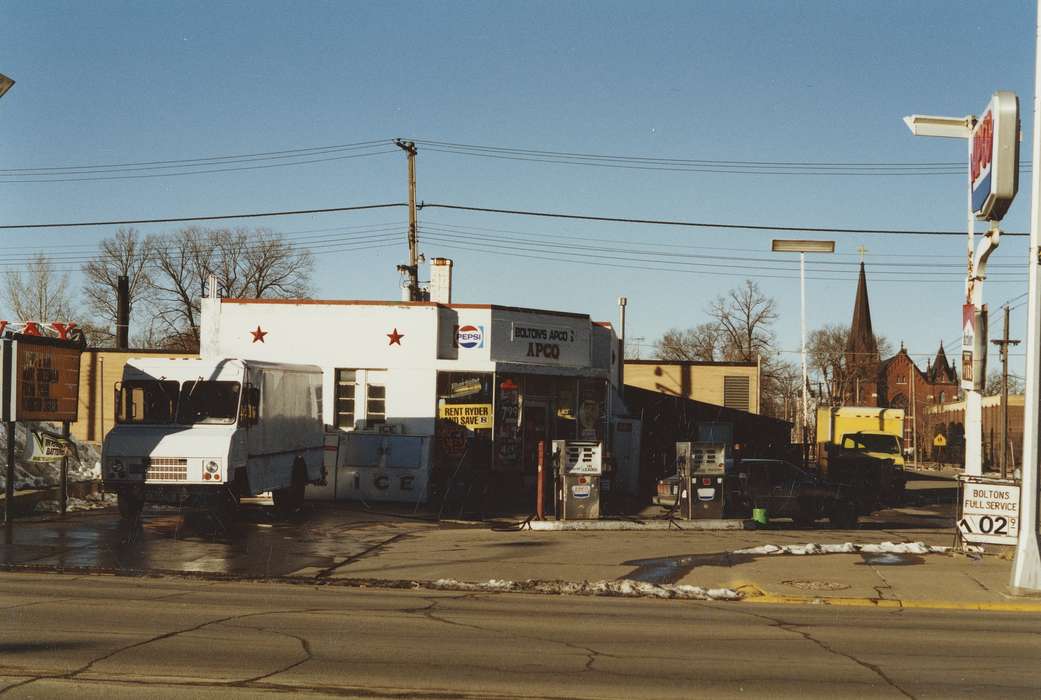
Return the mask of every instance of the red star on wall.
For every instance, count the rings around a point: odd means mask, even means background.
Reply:
[[[404,336],[404,334],[400,334],[395,327],[391,334],[386,334],[389,339],[389,345],[401,345],[401,340]]]
[[[257,330],[249,331],[253,338],[252,342],[255,343],[259,342],[263,343],[265,342],[264,337],[269,333],[262,330],[258,324]]]

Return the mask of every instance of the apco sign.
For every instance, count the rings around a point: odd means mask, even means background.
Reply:
[[[514,323],[512,326],[511,339],[514,343],[527,344],[525,357],[534,360],[560,360],[562,346],[571,347],[576,341],[575,330],[568,328],[537,325],[526,323]]]
[[[2,349],[2,373],[0,377],[0,421],[40,421],[73,422],[77,420],[81,344],[52,338],[18,334],[5,337],[0,342]]]
[[[969,178],[973,213],[981,220],[1000,221],[1007,211],[1018,191],[1019,157],[1019,109],[1018,98],[1013,92],[999,91],[994,94],[986,110],[973,129],[970,136]]]

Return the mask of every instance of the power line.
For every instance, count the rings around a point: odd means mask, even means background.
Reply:
[[[848,228],[799,226],[779,226],[744,224],[731,224],[639,218],[611,217],[604,216],[481,207],[451,204],[421,202],[420,208],[436,208],[463,211],[561,219],[634,224],[736,230],[771,231],[818,233],[849,233],[895,235],[953,236],[966,237],[966,231]],[[1012,236],[1028,236],[1028,233],[1010,232],[1003,231],[1001,235]]]
[[[549,233],[524,230],[487,227],[449,223],[425,217],[423,227],[428,228],[434,226],[448,229],[513,234],[555,239],[564,238],[597,242],[619,243],[626,244],[631,243],[632,239],[606,238],[602,235],[588,236],[566,233]],[[655,242],[655,247],[718,251],[742,253],[763,253],[765,248],[734,247],[720,246],[701,243]],[[930,260],[941,259],[958,260],[957,264],[942,264],[965,270],[965,253],[949,255],[930,255]],[[864,257],[870,260],[886,258],[907,259],[907,253],[866,253]],[[881,263],[870,263],[869,269],[874,269],[875,265],[922,266],[917,263]],[[1020,264],[989,263],[988,268],[998,267],[1023,268]],[[833,257],[861,258],[860,253],[846,253],[834,252]],[[859,266],[859,262],[849,263],[834,262],[829,264],[851,264]],[[749,259],[743,255],[738,259]],[[937,267],[933,263],[928,267]],[[808,263],[813,264],[809,259]]]
[[[0,174],[28,173],[42,171],[60,171],[90,169],[107,169],[126,168],[140,166],[153,166],[177,164],[207,164],[212,161],[229,160],[242,160],[273,156],[280,156],[291,157],[295,155],[307,154],[312,155],[318,152],[322,152],[357,149],[377,145],[389,145],[393,142],[388,139],[379,139],[367,141],[344,144],[253,153],[211,156],[189,159],[145,161],[110,164],[92,164],[73,166],[62,166],[26,168],[0,169]]]
[[[335,156],[321,158],[271,164],[225,168],[215,168],[182,172],[173,172],[127,175],[110,175],[94,177],[68,177],[41,179],[0,179],[0,184],[27,183],[45,183],[142,179],[244,171],[256,170],[327,162],[373,156],[394,153],[393,149],[386,148],[370,152]]]
[[[423,230],[429,238],[431,230],[440,240],[493,243],[505,249],[543,251],[547,248],[557,249],[561,252],[597,258],[663,263],[695,267],[742,269],[757,272],[762,270],[785,271],[795,271],[795,262],[788,263],[780,258],[741,258],[733,256],[721,256],[675,253],[664,254],[660,252],[634,249],[542,241],[532,242],[522,239],[506,237],[491,237],[477,233],[444,231],[441,227],[424,227]],[[906,275],[910,273],[928,277],[945,277],[950,280],[961,280],[963,275],[953,272],[900,270],[896,271],[874,271],[874,275]],[[849,279],[854,279],[856,270],[837,270],[818,267],[814,271],[825,273],[849,273]],[[741,264],[728,264],[721,261],[772,263],[755,265]],[[1016,274],[1015,279],[1025,282],[1026,276]],[[608,255],[603,253],[624,253],[624,257]],[[697,262],[705,258],[712,262]],[[693,260],[677,260],[677,258],[689,258]],[[668,255],[668,259],[662,260],[662,255]]]
[[[315,209],[276,211],[268,212],[179,217],[144,219],[133,219],[56,223],[0,225],[0,230],[87,227],[129,225],[138,224],[174,223],[231,219],[261,218],[313,214],[320,214],[379,209],[408,206],[404,203],[389,203]]]
[[[606,247],[602,245],[584,245],[555,242],[563,238],[601,243],[615,243],[626,244],[631,242],[599,238],[587,238],[555,234],[544,234],[528,233],[524,235],[554,239],[550,241],[538,241],[539,246],[546,247],[608,252],[621,252],[639,255],[658,256],[666,254],[671,258],[688,258],[700,260],[718,260],[747,262],[760,262],[783,266],[779,267],[762,266],[755,269],[770,269],[787,270],[798,264],[795,260],[788,260],[776,255],[767,258],[761,257],[714,255],[706,253],[663,253],[660,249],[674,246],[655,244],[655,250],[643,250],[631,247],[621,248]],[[901,263],[895,262],[872,266],[872,274],[886,275],[915,273],[930,276],[953,275],[963,279],[965,272],[934,272],[936,268],[946,267],[964,271],[964,265],[950,264]],[[490,236],[464,229],[473,228],[426,223],[421,230],[437,232],[481,240],[500,241],[533,244],[529,239],[506,236]],[[809,261],[811,269],[823,272],[845,272],[846,270],[828,269],[834,266],[858,267],[860,263],[822,260]],[[1023,266],[1011,264],[994,264],[992,268],[1009,268],[1020,270]],[[715,250],[707,246],[678,246],[689,249]],[[922,271],[903,269],[895,271],[886,270],[885,267],[926,269]],[[1018,278],[1026,279],[1025,274],[1014,274]]]

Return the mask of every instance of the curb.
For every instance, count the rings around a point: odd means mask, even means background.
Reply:
[[[741,594],[740,603],[778,605],[812,605],[842,607],[869,607],[886,609],[958,610],[984,612],[1018,612],[1041,613],[1041,600],[1019,602],[1015,601],[975,602],[920,599],[898,599],[810,596],[804,596],[767,593],[753,584],[745,584],[734,589]]]
[[[673,529],[686,531],[727,530],[751,530],[756,528],[752,520],[730,519],[705,519],[703,520],[585,520],[559,521],[555,520],[531,521],[523,528],[538,531],[652,531]]]

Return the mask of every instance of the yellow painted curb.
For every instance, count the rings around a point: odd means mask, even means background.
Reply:
[[[1026,601],[976,602],[933,600],[908,600],[846,597],[807,596],[770,594],[753,584],[744,584],[734,589],[742,594],[741,602],[760,604],[782,604],[819,605],[843,607],[872,607],[884,609],[927,609],[1003,612],[1041,612],[1041,601]]]

